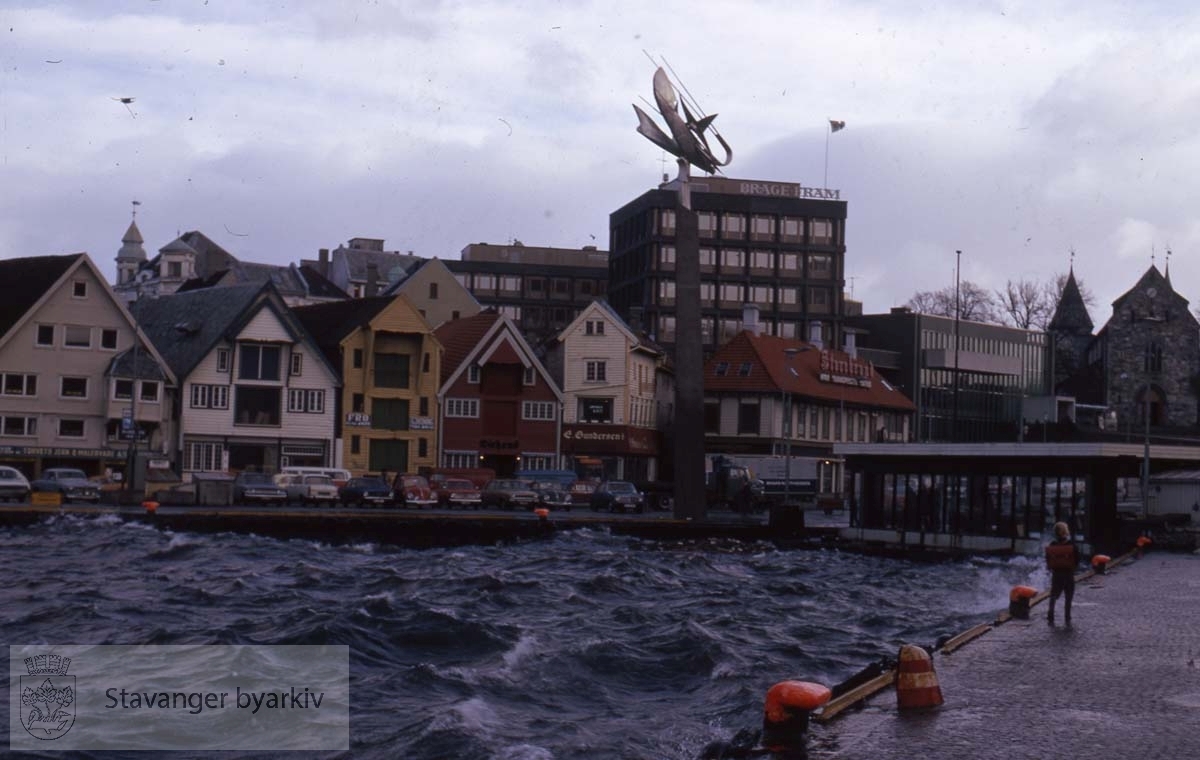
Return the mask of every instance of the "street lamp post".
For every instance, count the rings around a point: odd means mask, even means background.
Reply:
[[[1143,389],[1144,399],[1144,413],[1145,419],[1144,446],[1141,477],[1142,503],[1142,517],[1146,518],[1149,514],[1149,494],[1148,487],[1150,452],[1150,387],[1148,383]]]
[[[962,250],[956,250],[955,310],[954,335],[954,346],[953,403],[951,441],[958,442],[959,392],[959,364],[961,307],[960,290],[960,269]]]
[[[793,412],[792,393],[784,387],[784,409],[783,432],[786,441],[785,448],[785,482],[783,503],[786,508],[790,500],[790,470],[792,450],[793,426]],[[786,368],[794,374],[794,370],[791,363],[795,356],[800,352],[800,348],[790,347],[784,349]]]

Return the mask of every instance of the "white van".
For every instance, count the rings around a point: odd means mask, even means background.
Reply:
[[[326,475],[332,480],[334,484],[340,488],[351,478],[350,472],[345,469],[329,467],[291,466],[286,466],[281,469],[280,474],[296,474],[300,475],[313,474]]]

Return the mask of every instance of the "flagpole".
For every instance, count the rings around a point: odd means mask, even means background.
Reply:
[[[832,132],[832,123],[830,122],[827,128],[825,146],[824,169],[823,183],[821,187],[826,188],[828,185],[827,177],[828,171],[828,163],[829,141],[830,135]]]

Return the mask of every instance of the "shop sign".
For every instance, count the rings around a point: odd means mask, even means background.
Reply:
[[[516,451],[519,447],[519,442],[515,439],[481,439],[479,442],[479,449],[491,451]]]
[[[348,412],[346,416],[345,424],[348,426],[361,427],[369,427],[371,424],[371,416],[363,412]]]
[[[410,418],[410,429],[415,430],[432,430],[434,426],[433,419],[432,417],[424,416],[414,416]]]
[[[123,459],[127,452],[101,448],[46,447],[0,446],[0,456],[7,457],[46,457]]]

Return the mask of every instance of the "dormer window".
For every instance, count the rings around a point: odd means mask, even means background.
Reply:
[[[715,367],[715,375],[719,377],[723,377],[727,375],[728,370],[729,366],[728,362],[718,362]]]
[[[743,362],[739,368],[738,373],[738,377],[747,377],[751,374],[752,363],[748,362]]]

